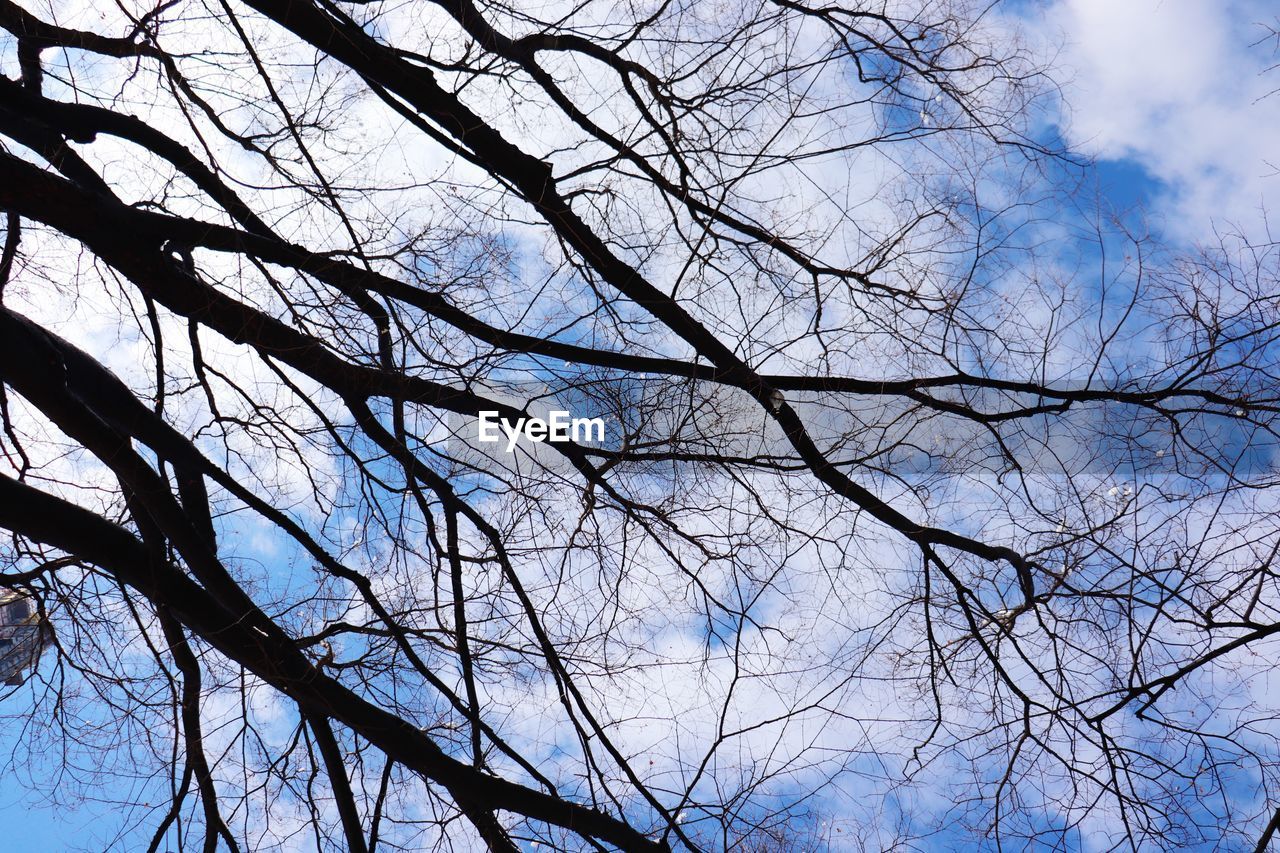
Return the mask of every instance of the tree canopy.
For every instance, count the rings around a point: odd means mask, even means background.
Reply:
[[[7,215],[0,267],[0,586],[31,596],[51,644],[25,682],[0,700],[6,756],[27,790],[68,810],[112,804],[87,850],[796,850],[1265,848],[1280,823],[1280,701],[1270,689],[1280,618],[1276,475],[1277,247],[1241,232],[1189,249],[1104,206],[1089,163],[1052,130],[1060,83],[1047,52],[1021,37],[1015,15],[968,0],[508,3],[501,1],[192,0],[73,4],[0,1],[0,207]],[[507,424],[556,412],[603,421],[603,439],[481,441],[482,412]]]

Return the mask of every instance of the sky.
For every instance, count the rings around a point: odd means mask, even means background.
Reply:
[[[1267,72],[1277,60],[1276,39],[1267,26],[1280,27],[1275,5],[1262,2],[1207,3],[1196,0],[1066,0],[1024,11],[1045,52],[1060,51],[1056,62],[1063,85],[1063,104],[1058,118],[1065,139],[1076,149],[1098,158],[1098,175],[1103,191],[1122,210],[1145,198],[1151,223],[1171,238],[1192,243],[1210,238],[1215,228],[1236,226],[1252,234],[1265,233],[1268,196],[1275,204],[1280,177],[1280,69]]]
[[[1267,199],[1280,195],[1280,94],[1267,96],[1280,86],[1280,71],[1266,73],[1277,58],[1265,24],[1280,25],[1265,2],[1211,3],[1182,0],[1065,0],[1053,3],[1019,3],[1009,14],[1017,13],[1037,49],[1051,55],[1063,93],[1053,130],[1078,151],[1097,158],[1095,182],[1108,205],[1140,218],[1167,237],[1189,245],[1212,240],[1216,229],[1234,228],[1259,238],[1267,232]],[[11,826],[14,813],[26,809],[19,832],[0,838],[0,850],[57,850],[74,840],[84,845],[87,831],[99,816],[89,806],[70,816],[60,810],[36,808],[21,795],[20,776],[5,774],[0,777],[0,820]]]

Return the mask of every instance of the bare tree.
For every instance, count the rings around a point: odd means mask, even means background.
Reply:
[[[807,2],[526,4],[191,0],[88,6],[0,1],[7,73],[0,83],[0,206],[8,215],[0,271],[0,525],[8,532],[0,584],[35,599],[53,649],[1,708],[29,785],[62,802],[107,798],[119,812],[87,849],[813,850],[986,845],[1173,849],[1203,842],[1266,846],[1280,821],[1279,705],[1268,688],[1280,602],[1276,571],[1277,248],[1233,235],[1191,257],[1080,202],[1088,165],[1042,142],[1035,127],[1054,85],[1006,19],[964,0],[828,5]],[[506,427],[559,410],[605,421],[604,440],[481,442],[482,412]]]

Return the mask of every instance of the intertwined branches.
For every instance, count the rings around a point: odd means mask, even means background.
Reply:
[[[56,647],[25,689],[20,754],[59,758],[58,797],[100,791],[130,806],[106,843],[125,849],[521,849],[884,849],[928,842],[1159,847],[1273,832],[1276,709],[1260,684],[1277,624],[1270,451],[1275,421],[1276,249],[1236,237],[1188,258],[1061,201],[1081,164],[1037,140],[1036,117],[1053,90],[1007,19],[960,2],[831,6],[795,2],[599,4],[537,9],[492,3],[170,2],[81,14],[0,0],[8,72],[0,84],[0,206],[8,214],[0,270],[1,524],[9,531],[3,584],[37,594]],[[474,440],[481,411],[514,420],[564,406],[607,420],[607,440],[520,445],[510,454]]]

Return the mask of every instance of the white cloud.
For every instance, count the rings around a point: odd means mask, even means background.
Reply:
[[[1062,45],[1056,63],[1066,75],[1063,133],[1069,143],[1103,159],[1134,161],[1166,186],[1152,201],[1170,235],[1190,240],[1207,233],[1213,223],[1233,223],[1251,231],[1259,225],[1264,201],[1280,191],[1280,96],[1265,97],[1280,84],[1280,73],[1265,73],[1275,59],[1264,23],[1275,20],[1274,10],[1259,2],[1205,3],[1194,0],[1133,0],[1121,4],[1108,0],[1059,0],[1036,25],[1048,45]]]

